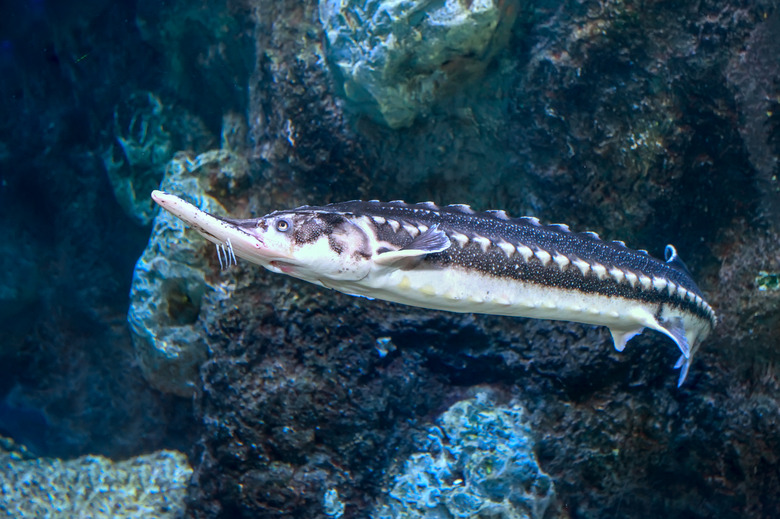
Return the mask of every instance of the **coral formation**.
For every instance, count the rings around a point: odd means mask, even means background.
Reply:
[[[517,404],[499,406],[487,392],[480,392],[474,398],[456,403],[446,411],[428,431],[425,452],[413,454],[396,473],[384,504],[380,505],[370,516],[376,519],[443,519],[467,517],[480,517],[500,519],[542,519],[555,498],[552,479],[541,471],[535,458],[529,426],[525,423],[524,410]]]
[[[116,462],[100,456],[88,456],[66,461],[58,459],[20,459],[16,454],[0,452],[0,513],[6,517],[20,518],[44,517],[53,519],[62,518],[87,517],[97,519],[175,519],[183,516],[186,490],[192,471],[185,455],[174,451],[159,451],[154,453]]]
[[[465,82],[480,77],[492,58],[506,43],[518,8],[518,0],[477,0],[473,1],[453,0],[434,2],[427,0],[356,2],[337,0],[320,0],[319,5],[320,19],[328,41],[327,57],[342,82],[343,93],[355,109],[369,115],[393,128],[410,126],[419,115],[428,113],[432,104],[448,91],[455,90]]]

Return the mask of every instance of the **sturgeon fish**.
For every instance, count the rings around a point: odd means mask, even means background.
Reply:
[[[574,232],[563,224],[543,225],[534,217],[511,218],[503,211],[476,212],[466,205],[438,206],[430,202],[411,204],[403,202],[355,201],[277,211],[256,219],[233,219],[214,216],[171,194],[154,190],[152,200],[216,244],[220,264],[235,263],[237,256],[268,269],[348,294],[431,309],[571,321],[609,327],[616,350],[623,351],[627,341],[647,328],[667,335],[682,352],[674,368],[680,368],[678,388],[685,379],[698,346],[716,326],[717,318],[672,245],[666,246],[664,262],[643,251],[631,250],[623,242],[602,240],[593,232]]]

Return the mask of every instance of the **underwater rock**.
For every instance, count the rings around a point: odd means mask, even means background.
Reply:
[[[194,390],[198,367],[206,358],[207,342],[198,321],[204,296],[219,286],[219,278],[212,277],[214,260],[213,245],[165,211],[161,211],[155,219],[150,241],[136,264],[131,289],[128,316],[137,358],[148,381],[158,390],[188,397]],[[193,159],[181,153],[168,164],[161,189],[184,194],[197,205],[212,214],[226,215],[227,211],[208,193],[216,190],[226,192],[245,180],[248,166],[245,160],[227,151],[220,150],[204,153]]]
[[[165,174],[166,166],[177,149],[201,149],[214,141],[199,120],[182,109],[173,110],[166,106],[158,96],[151,92],[136,92],[114,109],[114,136],[116,143],[109,146],[101,156],[118,203],[126,214],[142,225],[149,225],[157,212],[157,208],[148,194],[158,187]]]
[[[167,128],[171,126],[164,116],[164,107],[162,101],[149,91],[131,95],[122,109],[121,116],[119,106],[114,109],[114,132],[118,147],[110,146],[103,155],[104,164],[118,202],[127,215],[143,225],[148,225],[155,216],[155,208],[147,193],[158,186],[164,175],[165,166],[173,154],[172,136]]]
[[[542,519],[555,498],[553,481],[539,467],[534,454],[530,428],[525,421],[523,408],[519,404],[499,405],[488,392],[480,392],[473,398],[456,403],[440,416],[436,425],[428,429],[426,452],[415,453],[399,467],[389,470],[396,473],[385,501],[370,515],[375,519],[421,518],[434,519],[445,517],[489,517],[499,519]]]
[[[361,2],[334,0],[319,0],[319,15],[328,42],[327,59],[335,71],[345,97],[354,109],[394,128],[409,127],[419,115],[428,113],[432,104],[464,83],[479,78],[494,56],[506,43],[519,6],[519,0],[446,0],[442,2],[423,0]]]
[[[718,294],[719,302],[723,310],[719,327],[720,335],[728,337],[741,347],[737,350],[730,348],[721,349],[720,354],[734,357],[730,363],[752,357],[754,363],[773,365],[780,362],[780,352],[777,347],[777,338],[780,333],[780,291],[778,287],[778,274],[780,270],[780,234],[771,229],[751,229],[746,222],[735,223],[734,228],[725,234],[722,244],[716,251],[721,260],[718,276],[720,287]]]
[[[36,517],[59,518],[88,517],[96,519],[148,519],[175,519],[183,516],[186,490],[192,471],[184,454],[173,451],[160,451],[118,462],[99,456],[86,456],[71,460],[44,458],[33,459],[0,449],[0,513],[10,518]]]
[[[780,52],[780,11],[776,10],[752,31],[743,51],[732,57],[726,72],[728,81],[736,91],[735,99],[738,105],[740,118],[740,131],[751,162],[757,173],[756,177],[763,210],[769,223],[774,226],[776,230],[780,229],[780,158],[780,125],[778,119],[780,104],[780,61],[776,57]]]

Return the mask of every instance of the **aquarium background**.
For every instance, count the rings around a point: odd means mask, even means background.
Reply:
[[[774,1],[653,2],[480,0],[415,1],[277,0],[135,2],[8,0],[0,4],[0,457],[0,513],[12,517],[88,517],[531,518],[771,518],[780,511],[780,229],[780,15]],[[344,296],[243,263],[222,271],[212,246],[155,208],[148,194],[160,186],[217,213],[246,218],[285,208],[360,198],[458,203],[561,222],[660,256],[666,243],[674,244],[721,320],[696,357],[685,385],[676,388],[675,347],[661,335],[646,332],[615,353],[607,329],[565,323],[429,311]]]

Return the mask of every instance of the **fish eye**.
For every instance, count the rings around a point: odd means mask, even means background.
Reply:
[[[285,232],[289,231],[292,225],[289,219],[279,219],[276,223],[276,227],[277,231],[281,232]]]

